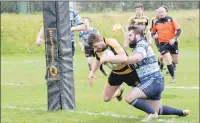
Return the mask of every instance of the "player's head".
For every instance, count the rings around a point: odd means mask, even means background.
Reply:
[[[100,52],[106,49],[106,45],[104,41],[103,37],[96,33],[90,33],[88,37],[88,42],[91,47],[94,48],[95,51]]]
[[[135,7],[136,14],[137,16],[141,16],[143,14],[144,8],[143,4],[137,4]]]
[[[165,18],[168,14],[168,8],[165,6],[161,6],[163,7],[159,7],[158,11],[159,17],[160,18]]]
[[[143,29],[139,27],[131,25],[128,27],[128,32],[129,46],[130,48],[134,48],[136,45],[137,41],[141,39],[143,37],[144,37]]]
[[[90,23],[90,22],[89,18],[85,17],[83,17],[83,20],[84,24],[88,25],[89,27]]]

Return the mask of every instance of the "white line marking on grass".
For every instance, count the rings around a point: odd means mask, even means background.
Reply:
[[[24,83],[22,82],[18,83],[4,82],[5,83],[1,83],[1,85],[5,85],[14,86],[29,86],[42,85],[42,83],[40,84],[41,83],[33,84]]]
[[[127,118],[131,119],[142,120],[142,118],[141,117],[133,116],[122,115],[116,114],[112,112],[101,112],[97,113],[93,112],[85,111],[73,110],[75,111],[69,111],[67,112],[74,113],[85,114],[89,115],[98,116],[113,117],[118,118]],[[10,109],[28,111],[34,111],[38,110],[43,111],[47,111],[47,108],[40,108],[42,107],[38,108],[24,107],[8,106],[2,106],[1,109]],[[159,118],[160,119],[156,119],[156,121],[170,123],[190,123],[192,122],[178,121],[173,118],[168,120]]]
[[[186,87],[184,86],[165,86],[165,88],[176,89],[189,89],[193,90],[191,89],[195,90],[199,90],[199,87],[197,86]]]

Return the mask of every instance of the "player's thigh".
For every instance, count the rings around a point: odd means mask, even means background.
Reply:
[[[138,98],[146,98],[146,94],[137,87],[134,87],[126,96],[126,100],[125,98],[126,102],[130,103],[134,100]]]
[[[172,58],[175,64],[178,64],[179,59],[179,55],[177,54],[173,54],[171,53]]]
[[[112,97],[113,95],[117,90],[120,86],[119,85],[117,86],[113,86],[106,84],[105,83],[103,94],[104,101],[109,101]]]
[[[145,100],[145,102],[151,106],[158,114],[159,110],[159,109],[161,105],[161,101],[159,100]]]
[[[172,64],[172,58],[170,52],[166,52],[168,53],[163,54],[163,58],[164,62],[168,65]]]

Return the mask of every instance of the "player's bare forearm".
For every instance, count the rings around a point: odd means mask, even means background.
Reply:
[[[95,75],[95,73],[99,68],[101,64],[100,61],[96,60],[95,60],[94,64],[92,66],[91,73],[92,71]]]
[[[143,57],[142,58],[142,54],[138,53],[134,53],[133,55],[128,57],[127,60],[127,64],[135,64],[141,61],[142,61]]]
[[[44,33],[44,26],[42,26],[38,34],[37,39],[41,39],[43,37]]]
[[[77,26],[71,27],[71,31],[81,31],[85,30],[85,24],[82,24]]]
[[[127,58],[126,54],[121,55],[110,56],[107,58],[107,62],[115,64],[122,63],[126,63],[127,59]]]

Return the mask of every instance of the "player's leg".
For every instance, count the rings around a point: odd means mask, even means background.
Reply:
[[[158,114],[157,113],[152,106],[146,103],[145,99],[147,96],[142,90],[137,87],[134,87],[127,95],[125,100],[126,100],[127,103],[138,109],[147,113],[148,114],[147,117],[146,117],[141,121],[147,121],[152,120],[158,117]]]
[[[75,52],[75,45],[73,40],[72,42],[72,56],[74,56]]]
[[[159,100],[145,100],[147,104],[148,104],[158,113],[161,105],[161,101]]]
[[[119,75],[112,72],[111,72],[109,76],[108,81],[105,85],[104,90],[104,95],[103,97],[105,102],[107,102],[111,100],[113,98],[117,98],[122,95],[123,91],[124,90],[120,90],[120,86],[122,83],[122,77]]]
[[[179,62],[179,56],[178,55],[179,51],[178,46],[178,42],[175,42],[174,45],[171,46],[171,51],[170,51],[173,61],[174,70],[176,70],[176,66]]]
[[[104,87],[103,96],[104,101],[106,102],[110,101],[113,97],[113,96],[120,86],[112,86],[106,83]]]
[[[164,88],[164,81],[163,77],[158,77],[160,78],[150,78],[145,80],[141,80],[141,83],[136,87],[127,95],[126,100],[127,102],[138,109],[139,109],[147,113],[149,115],[143,119],[143,121],[147,121],[152,120],[158,117],[158,115],[157,113],[159,109],[160,103],[160,101],[159,101],[161,97],[160,95],[162,92]],[[158,100],[153,104],[148,104],[148,101],[145,100],[147,99]]]
[[[163,57],[164,62],[167,64],[167,67],[170,74],[172,78],[171,83],[172,81],[172,83],[176,81],[175,77],[174,70],[172,62],[172,60],[170,52],[170,44],[162,44],[161,48],[160,46],[160,51]]]
[[[159,60],[159,62],[161,71],[162,71],[164,67],[163,57],[160,53]]]
[[[172,115],[185,116],[189,115],[189,110],[182,110],[171,107],[169,106],[163,105],[161,106],[160,106],[158,114],[161,115]]]
[[[189,110],[182,110],[171,107],[169,106],[163,105],[162,106],[160,102],[161,102],[160,100],[145,100],[147,104],[149,104],[158,114],[159,115],[172,115],[185,116],[189,115]]]
[[[90,71],[92,68],[92,63],[93,57],[89,56],[87,57],[86,57],[89,69]]]

